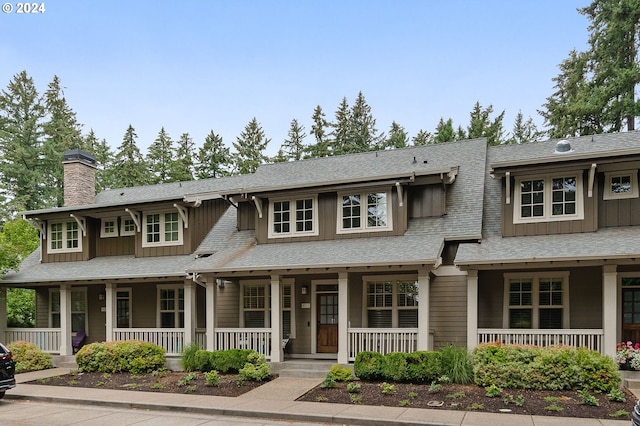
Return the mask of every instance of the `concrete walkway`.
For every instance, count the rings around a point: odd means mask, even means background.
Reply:
[[[492,413],[421,409],[406,407],[391,407],[305,402],[299,402],[295,399],[320,383],[322,379],[290,378],[278,378],[237,398],[180,394],[123,391],[117,390],[50,386],[24,383],[29,381],[68,373],[70,369],[56,368],[37,372],[26,373],[15,375],[19,386],[7,392],[5,398],[50,402],[101,405],[114,407],[159,410],[175,410],[195,413],[289,420],[295,422],[312,422],[357,425],[447,425],[474,426],[482,425],[499,426],[629,426],[629,421],[521,415]]]

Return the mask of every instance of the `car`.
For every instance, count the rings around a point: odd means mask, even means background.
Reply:
[[[4,397],[6,390],[12,389],[16,386],[15,373],[15,361],[13,358],[12,353],[7,347],[0,343],[0,400]]]
[[[632,420],[631,425],[634,426],[640,426],[640,400],[638,400],[631,414]]]

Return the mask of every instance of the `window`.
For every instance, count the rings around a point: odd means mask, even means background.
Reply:
[[[117,218],[106,218],[101,220],[101,238],[116,237],[118,236]]]
[[[556,329],[569,328],[568,272],[557,272],[548,274],[505,274],[505,314],[503,318],[503,328],[526,329]]]
[[[339,195],[338,212],[338,233],[362,232],[386,230],[392,229],[391,217],[390,192],[374,192],[370,193],[344,193]]]
[[[158,326],[161,328],[184,328],[184,290],[182,287],[172,286],[158,286],[158,301],[159,305],[158,314]]]
[[[240,327],[249,328],[264,328],[269,326],[270,320],[270,293],[268,284],[262,284],[246,283],[242,287],[241,309],[242,314]]]
[[[49,243],[48,248],[50,253],[59,252],[78,252],[82,251],[82,241],[78,224],[76,221],[70,221],[68,222],[64,222],[50,223],[49,228]]]
[[[136,226],[134,220],[130,218],[122,218],[121,221],[121,226],[120,235],[123,236],[128,236],[135,235],[136,231]]]
[[[582,175],[573,175],[538,177],[525,177],[517,178],[515,188],[514,223],[522,223],[542,221],[573,220],[584,219],[582,195]]]
[[[131,289],[117,289],[115,293],[116,295],[116,328],[131,328]]]
[[[183,235],[182,228],[182,220],[180,216],[177,212],[169,213],[154,213],[145,215],[143,231],[143,247],[155,246],[178,245],[182,244]]]
[[[623,171],[609,172],[605,173],[605,184],[603,196],[604,200],[614,199],[635,198],[639,198],[638,183],[638,175],[636,170],[631,171],[627,170],[628,171]]]
[[[296,236],[309,235],[318,235],[317,212],[317,197],[308,198],[285,200],[274,200],[270,202],[270,209],[272,213],[269,216],[269,237],[272,238]]]
[[[418,282],[414,279],[397,279],[381,277],[365,277],[365,316],[363,320],[368,327],[375,328],[414,328],[418,326]]]
[[[293,280],[281,283],[282,291],[282,300],[281,304],[282,314],[282,334],[283,338],[296,338],[295,315],[295,289],[292,281]]]
[[[69,307],[71,310],[71,328],[72,332],[87,331],[88,327],[86,311],[86,307],[87,303],[86,298],[86,289],[74,289],[69,291],[71,292],[71,304]],[[49,318],[50,328],[61,328],[61,312],[60,289],[50,289]]]

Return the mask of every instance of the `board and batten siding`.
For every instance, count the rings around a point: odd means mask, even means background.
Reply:
[[[612,227],[640,225],[640,198],[635,198],[613,199],[605,200],[600,197],[598,204],[598,221],[599,227]],[[598,175],[598,190],[599,194],[603,194],[605,181],[604,172]]]
[[[467,340],[467,279],[466,275],[453,275],[451,276],[438,276],[432,279],[430,285],[429,328],[435,331],[433,338],[434,350],[450,344],[459,345],[465,345]]]
[[[415,218],[436,217],[441,216],[445,213],[446,195],[442,185],[421,185],[417,186],[409,186],[408,193],[408,218]]]

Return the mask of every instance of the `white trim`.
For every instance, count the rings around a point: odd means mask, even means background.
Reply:
[[[133,209],[125,208],[125,212],[129,213],[130,216],[134,222],[137,228],[137,232],[141,232],[140,213],[137,211]]]
[[[322,279],[320,280],[311,280],[311,296],[310,294],[311,306],[310,320],[311,326],[310,334],[311,344],[311,354],[314,355],[325,356],[328,354],[318,354],[317,349],[317,294],[322,292],[317,292],[317,287],[321,285],[336,285],[336,290],[329,293],[335,293],[339,295],[339,279]],[[341,319],[344,320],[348,321],[348,326],[350,326],[350,321],[347,319]],[[339,316],[338,320],[341,320]]]
[[[246,287],[264,287],[264,308],[249,308],[246,310],[257,312],[264,311],[264,324],[263,328],[271,328],[271,317],[270,313],[271,309],[270,282],[269,280],[261,280],[257,279],[255,280],[242,280],[239,282],[240,286],[239,301],[239,328],[245,328],[245,323],[244,314],[245,310],[244,305],[244,291]]]
[[[603,200],[620,199],[637,198],[639,197],[638,180],[638,170],[623,170],[621,171],[615,171],[605,172],[605,178],[603,194]],[[630,178],[631,191],[619,193],[612,192],[612,184],[611,180],[614,178],[626,177],[627,176],[631,177]]]
[[[368,312],[371,310],[386,310],[391,311],[391,325],[384,328],[399,328],[399,311],[404,310],[415,310],[418,315],[419,303],[419,293],[414,306],[398,306],[398,286],[399,282],[414,281],[416,290],[419,290],[418,275],[409,274],[407,275],[368,275],[362,277],[362,323],[365,328],[370,327],[368,323]],[[391,297],[392,299],[391,306],[377,307],[370,308],[368,305],[368,284],[371,282],[385,282],[387,281],[391,283]],[[420,326],[417,323],[416,327]]]
[[[577,171],[573,172],[568,172],[560,174],[536,175],[520,176],[516,177],[514,191],[513,224],[575,220],[584,220],[584,214],[583,179],[582,171]],[[568,178],[575,177],[576,181],[575,204],[575,214],[552,215],[552,180],[560,178]],[[542,216],[521,217],[521,203],[522,199],[521,194],[521,182],[524,180],[543,180],[543,205],[544,211]]]
[[[82,240],[83,240],[81,228],[79,224],[74,220],[69,220],[67,221],[55,221],[48,223],[47,230],[48,238],[47,253],[59,253],[82,252]],[[59,224],[63,226],[61,231],[62,235],[62,248],[51,248],[51,243],[55,241],[51,238],[52,226]],[[69,241],[67,237],[68,229],[67,229],[69,224],[73,224],[77,225],[76,231],[78,235],[77,239],[78,243],[78,247],[68,248],[66,247]]]
[[[183,245],[183,221],[181,215],[177,212],[166,210],[159,211],[147,212],[143,214],[142,239],[142,248],[151,247],[166,246]],[[178,240],[174,241],[165,241],[166,235],[165,227],[166,215],[175,214],[177,218],[178,226],[177,233],[178,231]],[[158,215],[159,219],[158,225],[159,229],[159,241],[155,242],[147,242],[148,229],[147,218],[154,215]]]
[[[70,291],[72,300],[69,309],[72,309],[73,299],[72,293],[83,293],[84,299],[84,311],[75,311],[71,310],[71,314],[78,313],[83,313],[85,318],[85,323],[84,328],[87,335],[89,334],[89,315],[87,295],[87,287],[73,287],[68,289]],[[51,310],[52,296],[53,293],[60,295],[60,288],[49,288],[48,313],[48,322],[49,328],[53,328],[52,314],[57,313],[60,317],[60,322],[62,325],[62,319],[63,311],[56,312]],[[61,310],[62,303],[59,296],[59,304]],[[75,335],[75,332],[72,332],[72,335]],[[73,320],[70,326],[74,325],[73,324]]]
[[[268,236],[268,238],[281,238],[292,237],[315,236],[319,235],[318,214],[318,203],[317,196],[286,198],[277,198],[269,200]],[[296,231],[297,217],[297,210],[296,205],[297,201],[305,201],[310,199],[312,203],[311,209],[312,215],[312,227],[311,231]],[[274,204],[281,202],[289,202],[289,231],[276,233],[274,230],[274,217],[275,213],[274,208]]]
[[[100,238],[105,238],[118,237],[118,232],[119,228],[118,223],[118,217],[110,217],[101,219],[100,234]],[[107,233],[106,226],[107,222],[113,222],[113,231]]]
[[[381,190],[370,190],[362,192],[356,191],[342,191],[337,194],[337,215],[336,234],[342,234],[372,232],[389,231],[393,230],[392,199],[391,190],[387,189]],[[368,194],[381,194],[384,193],[386,196],[386,226],[368,226]],[[360,226],[351,228],[343,228],[343,196],[359,196],[360,200]]]
[[[180,324],[180,313],[182,313],[184,318],[185,312],[184,286],[183,284],[161,284],[156,286],[157,290],[156,311],[156,328],[162,328],[161,315],[164,312],[174,312],[174,322],[175,326],[172,328],[183,328],[184,324]],[[170,310],[161,310],[161,290],[174,290],[174,309]],[[183,309],[180,309],[180,297],[179,293],[181,289],[183,292]]]
[[[532,329],[539,329],[539,313],[540,309],[546,309],[540,307],[539,300],[540,291],[539,286],[540,279],[549,278],[562,278],[562,306],[554,305],[549,308],[562,308],[562,328],[566,329],[570,328],[570,307],[569,288],[570,284],[569,277],[569,271],[547,271],[543,272],[527,272],[505,273],[503,277],[504,281],[503,306],[503,318],[502,329],[509,329],[509,311],[512,307],[509,303],[509,283],[511,279],[531,279],[532,283],[532,305],[521,306],[521,308],[530,308],[532,311]],[[520,308],[514,305],[513,309]]]
[[[122,217],[120,221],[120,236],[133,236],[136,234],[136,230],[140,227],[136,224],[136,220],[132,217]],[[127,223],[127,222],[131,222],[133,225],[133,230],[126,230],[125,227]]]
[[[295,282],[293,278],[280,279],[281,285],[281,311],[290,311],[290,317],[291,315],[290,324],[290,331],[289,338],[295,339],[297,334],[296,329],[296,289]],[[290,304],[290,308],[285,308],[284,301],[284,288],[289,286],[290,290],[290,297],[291,299]],[[282,320],[282,314],[281,317]],[[283,336],[284,339],[284,333]]]

